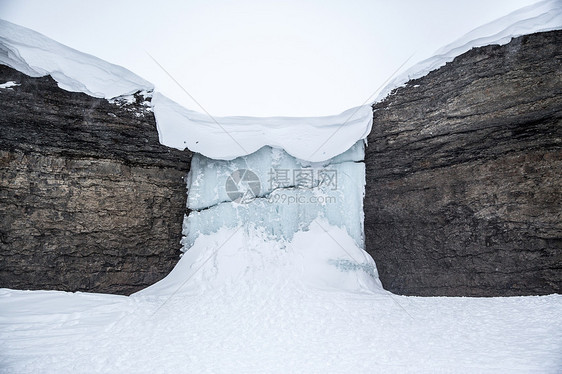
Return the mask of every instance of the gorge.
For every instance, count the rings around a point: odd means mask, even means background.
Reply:
[[[373,106],[373,124],[365,154],[366,180],[364,205],[365,250],[374,257],[383,286],[390,291],[406,295],[501,296],[561,293],[562,240],[561,195],[562,155],[561,30],[516,37],[507,45],[475,48],[422,78],[412,80]],[[160,145],[150,96],[143,92],[111,101],[61,89],[51,77],[31,77],[5,65],[0,67],[0,109],[1,215],[0,287],[20,289],[47,289],[131,294],[163,278],[179,260],[182,223],[186,212],[186,179],[193,153]]]

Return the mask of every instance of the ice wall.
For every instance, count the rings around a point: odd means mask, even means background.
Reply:
[[[364,153],[364,141],[358,141],[347,151],[326,161],[314,163],[297,159],[280,149],[266,146],[251,154],[230,160],[213,160],[199,154],[194,155],[188,180],[188,208],[193,211],[184,219],[184,251],[191,247],[199,235],[217,232],[221,227],[234,228],[240,225],[262,231],[271,238],[291,240],[295,232],[308,229],[311,222],[317,218],[322,218],[332,225],[345,229],[359,247],[363,248],[363,201],[365,180]]]

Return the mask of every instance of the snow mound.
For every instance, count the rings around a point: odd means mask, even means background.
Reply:
[[[546,0],[520,9],[489,23],[476,28],[459,39],[437,50],[433,56],[416,64],[394,79],[379,93],[374,102],[382,101],[391,91],[403,85],[410,80],[422,77],[451,61],[456,57],[468,51],[472,48],[495,44],[502,45],[509,43],[512,38],[527,34],[556,30],[562,28],[562,2],[558,0]]]
[[[11,67],[32,77],[51,75],[61,88],[73,92],[83,92],[91,96],[109,99],[118,96],[130,94],[139,91],[153,91],[153,85],[124,68],[107,62],[96,57],[83,53],[59,43],[41,34],[31,30],[0,19],[0,63]]]
[[[231,117],[214,117],[186,109],[163,95],[155,93],[152,101],[158,127],[160,143],[170,147],[182,150],[186,148],[214,159],[229,160],[250,154],[265,146],[281,148],[294,157],[311,162],[320,162],[336,156],[348,150],[359,140],[365,138],[370,132],[372,124],[372,108],[368,105],[350,109],[338,115],[319,117],[268,117],[264,118],[235,116]]]
[[[344,229],[331,225],[325,219],[316,219],[310,225],[309,230],[296,232],[291,240],[271,239],[263,229],[247,224],[240,224],[234,228],[223,227],[216,232],[208,235],[202,234],[197,237],[193,245],[187,250],[171,273],[161,281],[135,294],[135,296],[169,297],[169,295],[198,293],[224,287],[241,287],[245,284],[291,282],[316,288],[358,292],[383,292],[374,261],[365,251],[358,247],[355,241]]]

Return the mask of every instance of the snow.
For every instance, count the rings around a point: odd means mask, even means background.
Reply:
[[[267,145],[283,149],[296,158],[316,162],[326,160],[342,153],[358,140],[366,138],[372,127],[372,117],[370,105],[353,108],[335,116],[308,118],[275,117],[267,118],[237,117],[214,117],[188,110],[162,95],[155,95],[154,101],[155,111],[161,143],[170,147],[180,149],[187,148],[211,158],[228,160],[250,154]],[[434,56],[415,65],[391,81],[376,97],[375,102],[381,101],[394,89],[403,85],[409,80],[421,77],[451,61],[456,57],[472,48],[493,44],[506,44],[514,37],[526,34],[562,28],[562,3],[558,0],[546,0],[521,9],[472,31],[456,41],[438,50]],[[298,137],[294,134],[298,127]]]
[[[214,117],[187,109],[158,93],[154,93],[152,104],[157,123],[160,142],[164,145],[182,150],[187,148],[211,158],[227,160],[250,154],[265,146],[282,148],[294,157],[315,162],[323,161],[341,154],[369,134],[372,123],[372,113],[369,105],[350,109],[338,115],[312,118],[282,117],[261,118],[245,117]],[[153,85],[124,68],[67,47],[36,32],[0,19],[0,64],[4,64],[33,77],[51,75],[61,88],[75,92],[83,92],[91,96],[112,99],[119,97],[131,98],[131,94],[138,92],[152,93]],[[298,127],[298,136],[294,135]]]
[[[128,372],[143,373],[429,373],[531,373],[555,373],[562,367],[562,295],[500,298],[428,298],[397,296],[386,292],[368,270],[372,261],[343,230],[317,219],[307,231],[296,233],[291,241],[270,240],[259,231],[224,228],[213,234],[200,236],[169,276],[160,282],[130,297],[110,295],[40,291],[0,290],[0,373],[73,373],[77,372],[100,373]],[[346,261],[360,266],[338,266]]]
[[[210,158],[228,160],[250,154],[265,146],[280,148],[296,158],[313,162],[320,162],[336,156],[351,148],[357,141],[364,138],[369,134],[372,124],[372,108],[368,105],[350,109],[338,115],[321,117],[270,117],[266,118],[250,117],[214,117],[189,110],[156,92],[152,100],[161,144],[181,150],[187,148]]]
[[[8,82],[1,84],[0,85],[0,89],[8,89],[13,87],[20,86],[20,84],[18,84],[14,81],[8,81]]]
[[[422,77],[451,61],[456,57],[474,48],[494,44],[501,45],[509,43],[511,39],[522,35],[561,29],[562,25],[562,2],[558,0],[545,0],[520,9],[473,30],[457,40],[441,48],[431,57],[418,63],[399,75],[380,91],[374,102],[382,101],[391,91],[405,84],[410,80]]]
[[[152,101],[161,143],[172,148],[188,149],[214,159],[230,160],[253,153],[265,146],[280,148],[296,158],[313,162],[325,161],[344,152],[359,140],[366,138],[372,127],[372,115],[370,105],[353,108],[337,115],[322,117],[271,117],[265,118],[243,117],[216,117],[187,109],[156,92]],[[154,89],[151,84],[127,70],[65,46],[31,30],[0,20],[0,62],[34,77],[50,74],[62,88],[108,99],[131,94],[138,91],[150,92]],[[396,78],[382,90],[375,101],[380,101],[393,89],[406,83],[409,79],[418,78],[439,67],[471,48],[491,44],[506,44],[513,37],[528,33],[558,29],[562,27],[562,4],[557,0],[547,0],[521,9],[471,32],[460,39],[436,52],[435,56],[419,63]]]
[[[233,228],[223,227],[213,233],[199,235],[174,269],[165,279],[137,293],[137,295],[151,296],[159,298],[173,294],[178,288],[187,293],[205,292],[224,285],[234,286],[239,283],[258,281],[262,282],[276,278],[322,288],[332,288],[354,292],[368,291],[373,292],[383,292],[373,259],[359,247],[346,231],[330,224],[324,219],[319,218],[314,220],[305,231],[301,230],[295,233],[291,240],[272,238],[262,229],[241,221]],[[340,266],[347,261],[358,266]]]
[[[130,94],[139,91],[153,91],[153,85],[124,68],[107,62],[98,58],[78,51],[61,44],[41,34],[31,30],[0,19],[0,63],[11,67],[32,77],[51,75],[61,88],[73,92],[83,92],[91,96],[110,99],[118,96]]]

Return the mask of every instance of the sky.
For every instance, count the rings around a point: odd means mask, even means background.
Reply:
[[[0,0],[0,18],[30,28],[66,45],[127,68],[155,85],[157,90],[190,109],[218,116],[233,115],[258,116],[319,116],[337,114],[349,108],[368,103],[393,75],[432,55],[439,48],[455,40],[475,28],[538,0],[398,0],[392,1],[362,0],[322,1],[309,0],[261,1],[191,0],[184,1],[102,0],[87,2],[71,0]]]

